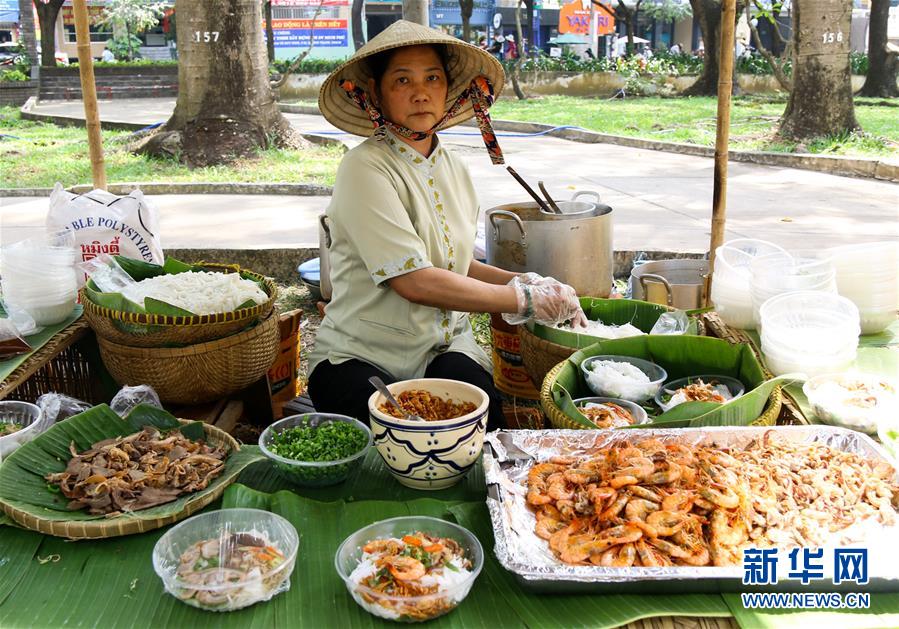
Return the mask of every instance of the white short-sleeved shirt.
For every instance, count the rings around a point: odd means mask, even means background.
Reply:
[[[466,276],[472,259],[479,209],[474,187],[464,163],[437,142],[431,156],[426,158],[389,132],[383,137],[371,137],[347,153],[339,166],[332,199],[327,211],[331,235],[329,254],[332,297],[309,358],[310,371],[324,359],[336,364],[355,358],[373,364],[399,379],[422,377],[429,362],[442,351],[457,351],[469,356],[490,371],[490,357],[476,344],[467,314],[411,303],[392,290],[386,280],[421,268],[438,267]]]

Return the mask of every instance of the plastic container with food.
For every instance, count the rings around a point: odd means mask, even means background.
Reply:
[[[856,430],[875,435],[880,424],[885,423],[899,416],[899,384],[868,374],[848,373],[818,375],[804,383],[803,390],[814,413],[824,423]]]
[[[41,409],[33,403],[17,401],[0,401],[0,462],[22,445],[30,441],[49,427],[43,417]]]
[[[642,407],[635,403],[624,399],[608,397],[583,397],[572,401],[579,412],[601,429],[612,428],[648,423],[649,419],[647,413]]]
[[[655,396],[655,402],[663,411],[667,411],[684,402],[697,401],[712,402],[724,404],[743,395],[745,388],[742,382],[735,378],[719,375],[697,375],[666,382]]]
[[[195,516],[173,527],[158,540],[153,551],[153,565],[167,592],[189,605],[211,611],[234,611],[269,599],[290,588],[290,577],[295,565],[299,541],[297,532],[293,525],[283,517],[259,509],[224,509]]]
[[[635,357],[611,355],[601,355],[588,358],[581,363],[581,371],[588,386],[597,396],[612,397],[640,403],[653,398],[667,377],[667,372],[657,364]]]
[[[287,480],[297,485],[310,487],[334,485],[345,481],[373,443],[372,431],[366,425],[351,417],[325,413],[310,413],[283,418],[267,427],[260,436],[258,443],[261,450],[272,462],[281,475]]]
[[[482,568],[484,559],[483,549],[477,538],[465,528],[440,519],[421,516],[411,516],[384,520],[362,528],[345,539],[338,549],[335,558],[335,566],[353,599],[364,609],[377,617],[402,622],[422,622],[441,616],[451,611],[465,599]]]

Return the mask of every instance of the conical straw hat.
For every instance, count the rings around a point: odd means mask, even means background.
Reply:
[[[340,81],[346,79],[365,90],[369,89],[368,82],[372,77],[365,59],[387,50],[406,46],[436,44],[445,44],[448,56],[447,68],[450,79],[445,111],[454,103],[459,94],[465,90],[476,76],[483,75],[493,84],[495,97],[499,96],[504,84],[504,71],[499,61],[486,51],[437,30],[404,20],[399,20],[372,39],[329,75],[319,92],[319,108],[326,119],[337,128],[355,135],[370,136],[374,130],[371,119],[339,86]],[[470,100],[441,128],[448,128],[471,118],[474,114]]]

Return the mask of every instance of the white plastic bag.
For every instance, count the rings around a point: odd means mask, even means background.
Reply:
[[[99,189],[80,195],[66,192],[58,182],[50,196],[50,207],[46,222],[48,231],[67,229],[75,232],[76,248],[82,261],[87,261],[102,253],[127,257],[161,265],[163,261],[163,252],[159,237],[158,214],[138,188],[128,195],[120,197]]]

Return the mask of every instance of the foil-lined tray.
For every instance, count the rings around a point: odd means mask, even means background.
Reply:
[[[627,430],[501,430],[490,433],[485,438],[484,463],[488,494],[487,501],[495,535],[495,553],[502,566],[512,573],[524,587],[533,591],[564,593],[588,592],[605,593],[666,593],[748,591],[899,591],[899,548],[895,541],[899,535],[899,524],[888,526],[873,523],[863,528],[863,536],[852,547],[869,549],[869,583],[861,586],[851,582],[834,585],[832,580],[815,580],[804,586],[799,580],[780,580],[775,586],[750,586],[742,584],[743,566],[692,566],[615,568],[598,566],[576,566],[563,563],[554,556],[547,543],[534,533],[536,518],[526,503],[526,476],[532,464],[559,455],[584,455],[626,440],[653,438],[690,445],[711,445],[743,447],[770,430],[785,440],[802,443],[820,443],[867,458],[895,464],[881,447],[865,434],[842,428],[817,426],[750,427],[712,427],[697,429],[642,429],[638,432]]]

